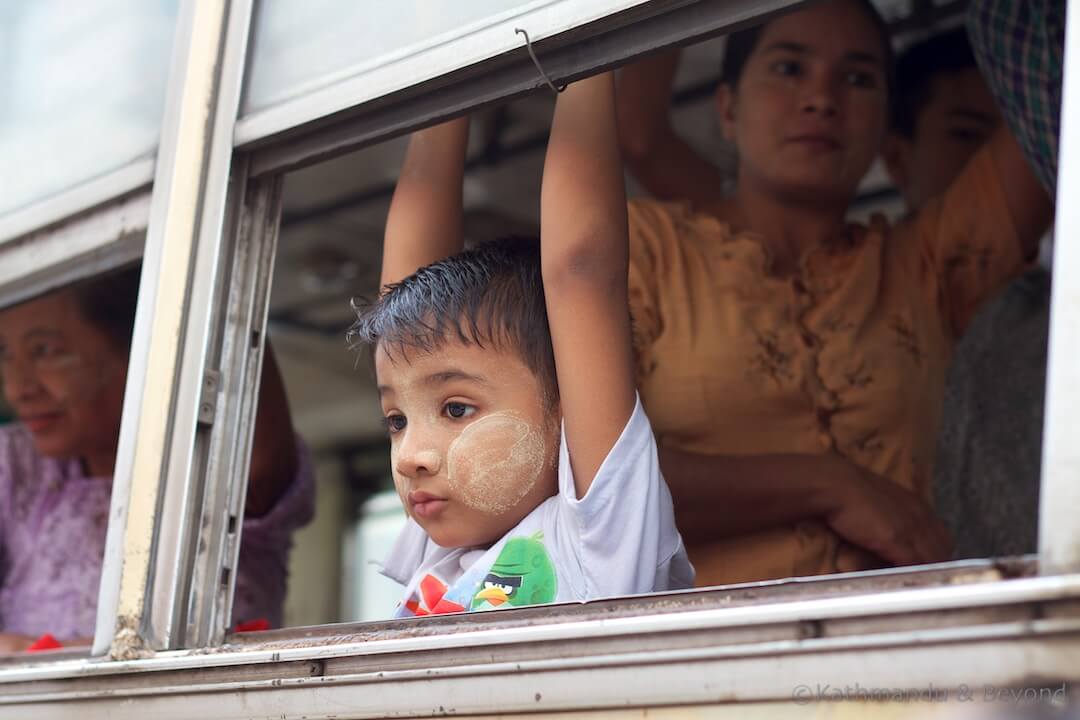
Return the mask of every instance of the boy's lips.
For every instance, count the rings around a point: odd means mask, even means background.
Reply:
[[[418,517],[427,519],[433,517],[445,507],[448,500],[423,491],[410,491],[407,497],[411,513]]]
[[[821,150],[834,151],[841,149],[841,142],[836,136],[829,133],[819,132],[804,132],[789,137],[786,141],[790,144],[800,145]]]

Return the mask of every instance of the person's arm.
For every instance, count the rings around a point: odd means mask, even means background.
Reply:
[[[673,50],[654,55],[624,68],[620,72],[619,90],[617,98],[618,135],[624,160],[632,175],[654,196],[663,200],[687,200],[696,206],[706,206],[720,199],[723,177],[719,169],[702,157],[676,134],[671,124],[670,111],[674,77],[679,61],[679,51]]]
[[[266,515],[295,478],[297,464],[296,442],[284,386],[272,347],[268,340],[265,349],[259,394],[245,510],[245,517],[255,518]]]
[[[28,636],[10,633],[0,633],[0,654],[10,654],[25,651],[28,646],[36,640]]]
[[[1019,144],[1007,128],[1001,126],[989,140],[989,150],[998,175],[1006,185],[1005,200],[1007,210],[1017,234],[1023,256],[1030,259],[1037,255],[1040,241],[1052,218],[1053,206],[1051,200],[1022,151]]]
[[[677,502],[675,508],[678,527],[687,543],[707,542],[791,525],[804,520],[820,520],[848,542],[893,564],[904,565],[948,560],[951,555],[948,534],[929,506],[915,494],[860,468],[836,455],[781,454],[746,456],[707,456],[661,448],[660,457],[662,471]]]
[[[609,72],[571,84],[558,98],[545,160],[541,202],[541,259],[543,280],[568,450],[578,498],[585,497],[600,466],[626,426],[635,404],[627,283],[628,271],[628,236],[626,201],[616,131],[613,78]]]
[[[422,267],[460,252],[464,245],[462,192],[469,123],[468,115],[414,133],[411,137],[392,200],[384,233],[383,261],[380,283],[382,287],[401,280]]]

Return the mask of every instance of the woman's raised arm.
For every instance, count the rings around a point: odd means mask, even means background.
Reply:
[[[676,134],[671,124],[670,111],[674,76],[680,59],[680,51],[674,50],[655,55],[621,69],[616,102],[620,147],[624,162],[635,178],[654,196],[663,200],[686,200],[697,206],[708,205],[720,199],[723,180],[720,170],[703,158]]]

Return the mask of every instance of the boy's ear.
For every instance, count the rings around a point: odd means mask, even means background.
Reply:
[[[882,147],[882,159],[893,183],[902,195],[906,195],[910,178],[910,159],[912,147],[911,140],[895,133],[889,132],[886,137]]]
[[[734,144],[736,137],[736,104],[737,96],[735,91],[728,83],[721,83],[717,88],[715,95],[715,101],[722,134],[725,140]]]

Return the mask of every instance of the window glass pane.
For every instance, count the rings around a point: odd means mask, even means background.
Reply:
[[[0,197],[0,213],[8,212],[121,167],[154,151],[160,130],[177,7],[177,0],[97,0],[92,3],[72,3],[59,0],[0,2],[0,106],[0,171],[9,181]]]
[[[251,69],[242,106],[242,114],[265,108],[400,56],[411,54],[534,7],[550,4],[554,0],[462,0],[452,3],[431,3],[424,0],[384,3],[363,3],[344,0],[312,0],[306,3],[278,2],[257,2],[252,36]]]

